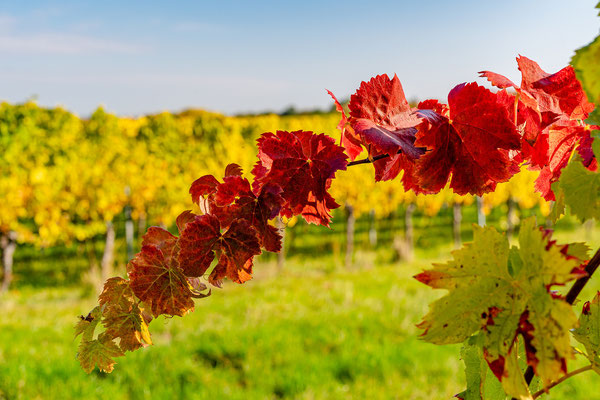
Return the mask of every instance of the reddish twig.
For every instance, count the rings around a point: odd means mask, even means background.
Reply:
[[[389,154],[381,154],[383,155],[378,155],[371,158],[369,158],[358,160],[352,161],[347,164],[347,167],[355,165],[372,163],[378,160],[390,157]]]
[[[565,375],[556,381],[552,382],[550,385],[545,388],[540,390],[532,395],[533,399],[535,399],[545,393],[550,389],[555,386],[561,383],[567,379],[578,374],[592,369],[592,365],[591,364],[575,370]]]

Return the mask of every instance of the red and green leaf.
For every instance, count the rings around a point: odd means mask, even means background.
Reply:
[[[120,338],[119,347],[124,351],[132,351],[144,346],[152,344],[147,323],[142,313],[139,303],[129,285],[129,281],[119,277],[109,279],[105,284],[103,292],[99,297],[99,303],[103,307],[102,318],[102,323],[106,329],[105,333],[113,339]]]
[[[551,241],[548,233],[538,229],[533,218],[523,221],[519,237],[520,247],[509,247],[506,237],[492,228],[475,227],[474,242],[453,253],[454,260],[446,264],[436,264],[433,269],[417,275],[416,279],[434,288],[448,289],[448,294],[431,304],[429,312],[419,326],[423,331],[423,339],[437,344],[456,343],[462,342],[476,332],[481,332],[484,338],[483,345],[485,359],[496,376],[501,381],[515,374],[521,374],[521,370],[509,370],[509,365],[506,361],[517,335],[522,335],[527,352],[527,361],[545,384],[557,379],[566,372],[566,360],[572,357],[568,331],[576,325],[576,318],[569,304],[551,292],[551,286],[562,285],[581,276],[580,264],[587,255],[580,245],[568,246],[558,246]]]

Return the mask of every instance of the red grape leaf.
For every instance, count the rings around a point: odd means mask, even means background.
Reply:
[[[517,86],[511,80],[504,76],[490,71],[480,71],[479,73],[481,77],[485,77],[492,85],[502,89],[510,88],[511,87],[516,88]]]
[[[418,158],[424,151],[414,146],[416,130],[416,126],[420,123],[420,119],[411,107],[406,99],[401,83],[396,75],[391,79],[386,75],[379,75],[366,82],[362,82],[358,90],[352,96],[349,104],[350,112],[350,123],[354,131],[361,139],[365,147],[370,147],[379,153],[393,155],[401,151],[412,159]]]
[[[521,100],[528,106],[545,115],[543,117],[546,126],[562,114],[571,119],[585,119],[594,108],[593,104],[588,101],[586,96],[572,66],[568,66],[553,74],[549,74],[542,70],[537,63],[523,56],[518,56],[517,63],[522,75],[521,87],[518,87],[504,76],[488,71],[481,71],[480,75],[487,78],[493,85],[501,88],[514,87],[521,96]]]
[[[348,119],[342,106],[335,96],[331,91],[327,90],[328,94],[333,98],[335,105],[336,109],[341,115],[341,119],[337,127],[341,132],[341,144],[345,149],[351,160],[355,160],[356,158],[362,151],[361,141],[354,131],[351,126],[348,125]]]
[[[215,195],[215,205],[210,211],[218,217],[223,227],[229,226],[235,219],[245,219],[256,229],[262,246],[268,251],[278,253],[281,249],[281,236],[276,228],[267,222],[278,215],[284,202],[281,196],[282,188],[269,184],[261,187],[258,197],[254,194],[247,179],[238,176],[224,177],[224,182],[218,186]]]
[[[498,92],[498,102],[504,106],[508,113],[511,121],[516,122],[516,127],[524,142],[523,144],[528,144],[533,147],[542,129],[542,123],[543,123],[541,115],[536,109],[529,106],[521,100],[522,98],[515,95],[504,90]],[[515,120],[515,106],[516,105],[517,117]],[[523,159],[527,159],[527,155],[523,155]]]
[[[156,228],[144,235],[142,250],[130,261],[128,270],[130,281],[130,286],[134,294],[149,306],[154,316],[165,314],[182,316],[195,308],[189,284],[179,264],[178,257],[179,245],[177,240],[169,239],[166,231]]]
[[[542,70],[537,63],[521,55],[516,59],[522,75],[521,88],[500,75],[485,71],[480,73],[498,87],[513,86],[519,95],[517,124],[523,137],[522,152],[519,157],[523,161],[529,161],[534,169],[541,169],[540,175],[536,181],[536,189],[548,200],[553,200],[555,196],[551,189],[552,183],[557,181],[561,170],[566,164],[575,144],[570,128],[564,126],[571,124],[568,120],[585,119],[595,106],[587,101],[587,97],[575,75],[574,67],[568,66],[553,74],[549,74]],[[591,167],[595,168],[595,161],[592,165],[591,139],[581,138],[580,152]],[[515,112],[507,108],[513,117]],[[563,126],[557,130],[558,124]]]
[[[415,161],[402,153],[398,153],[387,158],[377,160],[373,162],[373,164],[375,171],[375,181],[385,181],[395,179],[403,170],[403,174],[401,180],[405,191],[412,190],[416,193],[434,193],[423,188],[418,184],[416,175],[415,174]],[[376,153],[371,155],[375,157],[380,154]]]
[[[594,108],[594,105],[587,100],[587,97],[580,83],[577,79],[574,70],[572,66],[568,66],[553,74],[549,74],[543,71],[537,63],[525,57],[520,56],[517,61],[523,77],[521,87],[527,90],[538,102],[540,112],[551,112],[558,115],[564,114],[571,119],[585,119]]]
[[[142,239],[142,246],[154,246],[162,250],[169,250],[174,248],[178,239],[168,231],[162,228],[153,226],[148,228]]]
[[[219,257],[219,261],[209,277],[209,282],[220,287],[220,282],[225,276],[237,283],[243,283],[251,278],[253,256],[261,253],[260,246],[255,229],[245,220],[241,219],[233,221],[227,230],[221,235],[219,220],[213,215],[207,214],[196,217],[194,221],[187,224],[185,229],[181,232],[179,259],[186,275],[191,276],[201,276],[207,271],[216,255]]]
[[[424,149],[415,147],[416,126],[420,123],[420,118],[410,106],[406,98],[400,82],[396,75],[391,79],[386,75],[379,75],[366,82],[362,82],[358,90],[352,96],[349,104],[350,112],[350,117],[346,118],[342,108],[331,92],[329,92],[336,102],[336,109],[342,113],[342,120],[338,126],[342,131],[342,144],[348,151],[352,160],[360,153],[361,145],[367,148],[370,158],[387,154],[391,157],[377,160],[374,164],[376,181],[394,179],[404,169],[403,181],[406,188],[419,190],[409,175],[412,168],[412,162],[423,154]],[[398,157],[399,152],[404,155]]]
[[[498,102],[498,95],[474,83],[457,85],[448,96],[449,103],[447,107],[434,101],[423,102],[418,106],[425,121],[420,125],[416,143],[419,146],[426,146],[430,151],[423,155],[416,163],[418,184],[426,190],[436,192],[442,189],[452,173],[450,186],[457,193],[462,195],[468,193],[481,195],[494,189],[497,183],[506,181],[519,170],[517,164],[509,155],[508,150],[520,150],[520,137],[504,106]]]
[[[176,220],[176,224],[179,232],[183,231],[184,227],[185,229],[186,224],[194,220],[196,215],[190,210],[186,210],[179,215]]]
[[[243,283],[252,278],[252,265],[253,257],[261,253],[259,241],[256,236],[256,232],[248,222],[242,219],[234,221],[223,235],[220,241],[220,251],[221,255],[218,262],[209,278],[209,282],[220,282],[223,278],[227,277],[235,283]]]
[[[586,128],[582,134],[580,138],[578,146],[577,145],[576,150],[582,158],[583,165],[591,171],[596,171],[598,166],[596,157],[595,156],[592,145],[593,145],[594,137],[590,134],[591,130],[596,130],[600,129],[600,126],[592,126],[586,125]]]
[[[532,167],[541,169],[540,174],[536,180],[535,187],[537,191],[541,193],[546,200],[554,200],[555,196],[551,188],[552,183],[558,181],[563,168],[567,165],[575,148],[583,159],[583,165],[591,170],[595,170],[597,165],[593,153],[591,146],[593,140],[590,134],[595,127],[587,125],[582,125],[577,121],[568,119],[564,117],[543,131],[537,142],[532,159]]]
[[[534,83],[549,76],[549,74],[542,70],[536,62],[526,57],[519,55],[516,59],[518,66],[519,70],[522,75],[521,87],[526,90],[531,89]]]
[[[187,223],[185,229],[181,232],[179,258],[180,265],[186,276],[195,277],[202,276],[209,267],[214,259],[213,247],[221,237],[220,226],[219,220],[215,216],[208,214],[199,216],[195,216],[193,221]]]
[[[258,140],[259,160],[253,170],[254,179],[253,188],[255,193],[260,193],[261,189],[268,185],[279,185],[282,189],[281,197],[285,200],[281,213],[285,215],[296,215],[301,214],[307,222],[328,226],[331,218],[330,209],[340,207],[327,191],[336,171],[346,169],[347,157],[342,148],[334,143],[333,139],[323,134],[318,135],[305,131],[287,132],[283,130],[276,133],[266,133]]]
[[[200,198],[209,194],[213,192],[218,184],[219,183],[215,177],[211,175],[205,175],[193,182],[190,188],[190,193],[192,197],[192,201],[198,205]]]
[[[364,119],[354,121],[353,129],[361,134],[366,145],[372,149],[369,155],[374,156],[374,151],[380,154],[396,155],[400,151],[411,159],[416,159],[425,152],[423,150],[414,146],[416,130],[416,128],[408,128],[390,129],[381,126],[370,120]]]
[[[225,172],[225,176],[241,176],[243,172],[242,167],[237,164],[233,163],[226,165]]]
[[[530,162],[532,168],[541,170],[535,185],[537,191],[541,193],[546,200],[554,200],[555,196],[551,189],[552,184],[557,181],[575,148],[582,156],[587,167],[593,169],[597,166],[591,147],[592,140],[589,134],[589,127],[582,126],[576,119],[585,119],[595,106],[589,102],[571,66],[564,68],[554,74],[549,74],[542,70],[537,63],[521,55],[517,60],[522,76],[521,88],[513,86],[520,95],[518,106],[518,122],[523,139],[521,159]],[[502,87],[506,83],[501,76],[485,71],[480,73],[497,86]],[[513,117],[514,112],[507,108]]]
[[[245,219],[257,230],[260,243],[267,251],[278,252],[281,248],[281,237],[277,229],[268,222],[279,214],[284,201],[281,195],[281,187],[269,184],[260,188],[257,197],[247,179],[241,176],[241,167],[231,163],[226,169],[224,182],[220,183],[216,179],[203,177],[198,180],[217,182],[211,189],[205,189],[202,195],[207,212],[217,217],[221,228],[226,228],[234,221],[238,219]],[[184,228],[180,227],[180,231]]]
[[[338,111],[341,115],[341,119],[337,127],[340,131],[342,131],[348,121],[348,119],[346,115],[343,107],[336,97],[331,91],[326,89],[327,93],[331,96],[334,101],[335,107],[337,112]]]
[[[215,286],[220,287],[224,278],[230,278],[233,282],[241,284],[251,279],[252,279],[253,263],[253,259],[251,258],[245,263],[242,265],[235,265],[227,255],[223,254],[220,257],[218,262],[214,269],[209,276],[209,282]]]

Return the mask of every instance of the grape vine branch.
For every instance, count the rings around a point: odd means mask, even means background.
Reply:
[[[372,163],[376,161],[388,158],[391,156],[388,154],[382,154],[371,158],[367,158],[359,160],[352,161],[347,163],[347,167],[348,167],[356,165]]]
[[[212,175],[202,176],[191,184],[190,196],[202,213],[186,210],[176,219],[177,235],[158,227],[150,227],[144,236],[141,250],[127,264],[127,278],[115,277],[107,280],[97,305],[74,329],[82,337],[77,356],[84,370],[89,373],[97,366],[108,373],[114,369],[115,358],[153,343],[147,324],[161,315],[182,316],[194,310],[194,299],[207,297],[227,279],[240,285],[252,278],[254,257],[265,251],[280,252],[282,244],[281,234],[271,222],[277,217],[303,216],[307,223],[329,226],[332,210],[340,206],[328,191],[337,172],[354,165],[373,164],[376,181],[400,179],[406,190],[432,195],[447,187],[459,194],[481,195],[495,190],[497,183],[506,182],[523,167],[540,172],[534,187],[546,200],[556,200],[556,218],[565,204],[582,220],[591,217],[584,212],[600,212],[599,199],[581,194],[600,192],[600,182],[592,132],[599,128],[587,119],[595,108],[570,65],[555,73],[545,73],[536,62],[520,55],[516,61],[523,77],[520,86],[492,71],[479,72],[496,88],[495,92],[474,82],[456,85],[449,93],[447,104],[431,99],[420,102],[415,109],[408,104],[398,76],[379,75],[363,83],[351,97],[346,110],[329,90],[340,116],[341,144],[326,135],[303,130],[266,132],[257,141],[258,157],[248,179],[238,164],[228,164],[221,180]],[[600,329],[591,315],[600,314],[600,300],[585,303],[579,322],[572,305],[600,263],[600,251],[588,262],[588,247],[582,243],[559,244],[531,218],[522,221],[517,246],[511,246],[505,236],[492,228],[474,227],[474,241],[453,253],[454,259],[414,276],[417,280],[435,289],[445,289],[448,293],[430,305],[429,312],[418,325],[422,339],[435,344],[462,343],[475,362],[467,363],[467,390],[456,396],[464,399],[483,398],[482,383],[489,368],[509,397],[532,400],[528,385],[536,374],[547,390],[573,374],[567,372],[567,361],[573,357],[570,330],[585,347],[593,364],[600,350],[589,338]],[[565,298],[552,290],[553,286],[564,286],[574,280],[574,284]],[[528,365],[524,375],[518,362]],[[473,365],[488,366],[472,372]],[[364,150],[368,158],[356,160]],[[516,355],[522,348],[525,360]],[[598,188],[589,189],[585,185],[596,184]]]

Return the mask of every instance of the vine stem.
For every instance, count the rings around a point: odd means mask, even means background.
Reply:
[[[588,263],[585,268],[586,276],[582,277],[575,282],[567,294],[565,299],[568,303],[572,305],[580,293],[596,270],[600,264],[600,249],[598,249],[592,258]]]
[[[387,154],[382,154],[372,157],[368,157],[364,159],[352,161],[347,163],[347,167],[363,164],[373,163],[376,161],[390,157],[390,154],[386,153]],[[428,152],[427,148],[419,147],[419,149],[423,150],[424,154]],[[400,154],[402,153],[402,149],[399,149],[396,154]]]
[[[591,364],[575,370],[565,375],[559,379],[553,382],[547,387],[538,391],[538,392],[534,393],[532,397],[535,399],[547,392],[547,390],[548,390],[561,383],[567,379],[581,373],[592,369],[592,365]]]
[[[566,302],[572,305],[600,264],[600,247],[587,264],[585,268],[586,276],[579,278],[573,285],[565,297]],[[533,379],[534,375],[533,367],[528,366],[524,374],[525,381],[529,385]],[[550,386],[552,387],[573,375],[574,370],[572,373],[566,375]],[[578,373],[583,371],[576,370]]]
[[[390,157],[389,154],[382,154],[371,158],[367,158],[359,160],[352,161],[347,164],[347,168],[348,167],[355,165],[372,163],[378,160]]]

